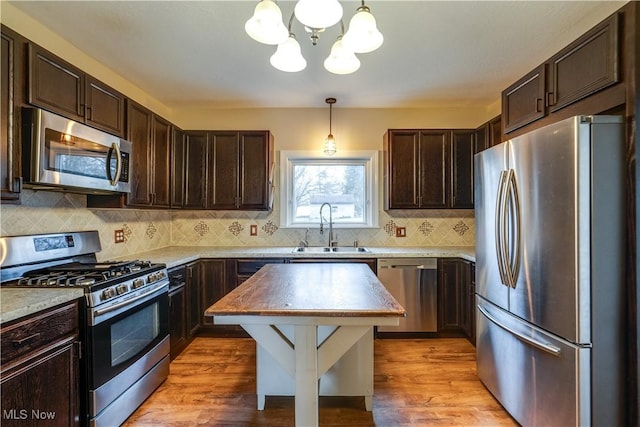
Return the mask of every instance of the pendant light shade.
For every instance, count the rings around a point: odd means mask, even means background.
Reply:
[[[335,139],[332,133],[332,105],[336,102],[336,98],[328,98],[324,101],[330,106],[330,131],[326,139],[325,139],[323,151],[324,151],[325,155],[331,156],[335,154],[337,150],[336,143]]]
[[[351,18],[348,30],[343,37],[343,41],[346,47],[356,53],[366,53],[374,51],[382,45],[384,39],[383,36],[377,28],[375,17],[370,13],[370,9],[364,4],[357,9],[357,13]]]
[[[336,24],[341,20],[343,13],[342,5],[336,0],[299,0],[294,9],[296,18],[304,25],[310,28],[321,29],[327,28]]]
[[[306,68],[307,63],[301,53],[301,49],[293,34],[291,34],[285,42],[278,45],[276,52],[271,56],[270,61],[272,66],[282,71],[289,72],[297,72]]]
[[[329,56],[325,59],[324,64],[325,69],[335,74],[349,74],[357,71],[360,67],[360,61],[353,52],[345,47],[342,39],[339,37],[337,41],[333,45]]]
[[[253,16],[245,23],[245,30],[250,37],[261,43],[272,45],[276,45],[285,42],[289,33],[282,20],[282,14],[277,4],[271,0],[262,0],[256,5]]]

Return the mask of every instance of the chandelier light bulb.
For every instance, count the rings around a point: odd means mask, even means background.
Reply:
[[[296,18],[304,25],[310,28],[320,29],[327,28],[336,24],[341,20],[343,13],[342,5],[336,0],[299,0],[294,9]]]
[[[256,5],[253,16],[245,23],[245,30],[251,38],[261,43],[271,45],[276,45],[284,42],[288,38],[289,32],[283,23],[281,10],[275,2],[271,0],[262,0]]]
[[[329,56],[325,59],[324,64],[325,69],[335,74],[349,74],[358,70],[360,66],[360,61],[352,51],[344,46],[343,40],[339,37],[337,41],[333,45]]]
[[[366,53],[374,51],[382,45],[384,39],[383,36],[377,28],[375,17],[370,13],[370,9],[366,6],[360,6],[357,10],[356,14],[350,20],[348,31],[344,34],[343,41],[346,46],[355,53]]]
[[[277,69],[287,72],[298,72],[306,68],[307,63],[301,53],[301,48],[294,35],[292,33],[285,42],[278,45],[276,52],[271,56],[270,61],[271,65]]]

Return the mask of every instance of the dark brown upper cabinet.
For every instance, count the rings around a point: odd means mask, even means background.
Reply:
[[[21,97],[24,81],[22,77],[23,73],[23,50],[26,40],[16,33],[3,26],[0,41],[1,62],[0,75],[0,126],[1,130],[0,137],[0,199],[2,203],[20,203],[22,183],[20,166],[21,162],[21,154],[19,117],[20,106],[22,102]]]
[[[131,168],[130,175],[131,191],[125,195],[87,195],[87,206],[91,208],[116,208],[120,207],[151,208],[169,208],[171,204],[170,157],[172,134],[173,130],[171,123],[156,115],[151,111],[131,100],[127,100],[127,130],[126,139],[132,142]]]
[[[548,61],[549,67],[548,102],[550,112],[556,111],[593,93],[620,81],[619,68],[619,45],[618,36],[619,18],[617,13],[598,25],[554,56]]]
[[[547,61],[517,81],[502,92],[502,116],[505,134],[516,130],[594,94],[620,81],[620,67],[619,14],[615,13],[559,52]]]
[[[532,71],[506,89],[502,94],[502,119],[504,122],[506,133],[526,125],[545,116],[546,112],[545,99],[545,75],[546,65],[543,64]]]
[[[385,139],[385,209],[430,209],[473,208],[473,178],[474,130],[426,130],[388,130]]]
[[[474,176],[473,171],[474,165],[475,143],[473,130],[452,130],[452,137],[451,176],[451,208],[473,209],[474,205]]]
[[[273,137],[269,131],[184,131],[183,137],[174,139],[173,160],[172,164],[174,188],[173,193],[180,192],[183,197],[175,197],[171,207],[188,209],[235,210],[270,210],[271,206],[274,154]]]
[[[55,112],[64,116],[121,137],[125,135],[125,96],[46,50],[34,44],[29,44],[28,100],[30,104]]]

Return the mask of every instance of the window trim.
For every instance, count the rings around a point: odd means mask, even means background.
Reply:
[[[378,192],[379,184],[378,151],[373,150],[341,151],[334,156],[328,157],[312,151],[304,151],[282,150],[280,154],[280,228],[306,228],[318,226],[314,223],[296,223],[292,222],[294,216],[292,199],[293,191],[293,164],[300,161],[316,161],[320,163],[331,163],[334,159],[338,163],[352,161],[363,161],[365,165],[365,222],[360,224],[350,223],[346,224],[334,223],[334,228],[358,229],[379,228],[379,218]]]

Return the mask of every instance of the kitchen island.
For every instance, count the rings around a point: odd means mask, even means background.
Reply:
[[[366,410],[372,410],[373,382],[373,325],[397,325],[405,311],[386,290],[369,268],[361,264],[320,264],[274,264],[265,266],[248,280],[206,310],[205,315],[212,316],[215,324],[239,324],[254,338],[258,346],[257,369],[258,410],[264,408],[265,396],[280,389],[277,376],[270,375],[275,371],[282,370],[292,379],[295,398],[295,419],[298,426],[318,426],[318,398],[325,375],[336,366],[327,382],[334,385],[328,388],[331,395],[364,395]],[[346,375],[350,377],[345,382],[336,376]]]

